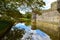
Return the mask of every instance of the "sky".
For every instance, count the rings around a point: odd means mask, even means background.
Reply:
[[[47,5],[43,7],[46,7],[42,9],[47,9],[51,8],[51,3],[56,1],[58,0],[43,0],[46,4]]]
[[[43,9],[42,7],[42,9],[46,10],[50,8],[51,8],[51,3],[56,1],[58,0],[42,0],[46,3],[46,7],[45,5]],[[30,12],[32,11],[28,8],[21,6],[21,7],[17,9],[23,14],[25,14],[25,12],[30,11]],[[21,8],[21,9],[20,10],[20,8]],[[24,8],[24,9],[23,10],[23,8]]]

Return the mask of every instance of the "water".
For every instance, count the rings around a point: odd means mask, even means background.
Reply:
[[[23,36],[20,40],[51,40],[49,36],[45,33],[38,29],[37,30],[33,30],[32,31],[31,26],[26,26],[25,23],[19,23],[14,26],[15,27],[19,29],[21,29],[25,31],[25,35],[24,33]],[[12,30],[14,30],[13,28]]]

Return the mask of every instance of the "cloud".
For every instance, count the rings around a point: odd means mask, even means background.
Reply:
[[[56,1],[58,0],[43,0],[46,4],[47,5],[43,7],[46,7],[42,9],[47,9],[51,8],[51,3]]]

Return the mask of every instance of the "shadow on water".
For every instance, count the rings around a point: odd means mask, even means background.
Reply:
[[[4,40],[51,40],[49,36],[45,33],[38,29],[34,30],[31,29],[31,25],[27,25],[29,26],[25,25],[25,23],[18,23],[12,27],[10,31],[3,39]]]

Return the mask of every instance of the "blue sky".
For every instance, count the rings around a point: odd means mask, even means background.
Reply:
[[[43,9],[47,9],[51,8],[51,3],[56,1],[58,0],[43,0],[46,4],[47,5],[43,7],[46,7]]]

